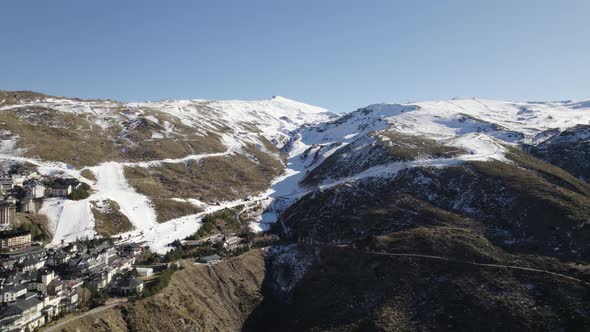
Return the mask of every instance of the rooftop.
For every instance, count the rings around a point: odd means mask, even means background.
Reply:
[[[28,287],[24,284],[17,284],[15,285],[11,285],[6,287],[2,289],[1,293],[10,292],[15,292],[15,293],[27,288]]]
[[[142,284],[144,282],[133,277],[128,277],[126,278],[117,279],[113,284],[116,287],[120,287],[133,288],[137,287]]]
[[[212,254],[214,255],[206,256],[199,258],[199,261],[207,263],[208,262],[216,261],[221,259],[221,256],[220,256],[216,254]]]
[[[6,208],[15,207],[15,205],[14,204],[4,200],[1,200],[0,203],[0,208]]]
[[[42,301],[35,297],[34,297],[22,300],[17,300],[14,305],[15,306],[19,308],[23,311],[27,310],[41,303],[42,303]]]
[[[0,319],[4,319],[6,318],[20,315],[23,311],[19,306],[11,305],[0,309]]]
[[[15,237],[22,236],[30,235],[32,233],[29,231],[24,231],[26,230],[21,231],[15,230],[11,230],[9,231],[4,231],[0,232],[0,239],[4,239],[11,238]]]

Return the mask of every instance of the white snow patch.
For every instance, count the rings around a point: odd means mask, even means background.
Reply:
[[[145,118],[157,124],[161,123],[160,122],[159,119],[158,119],[152,115],[147,115],[149,116],[145,116]]]
[[[72,242],[78,239],[92,238],[96,235],[94,218],[91,212],[88,199],[77,201],[58,199],[48,199],[45,203],[40,213],[46,213],[51,225],[54,230],[53,236],[52,245],[59,245],[63,239],[64,242]]]
[[[229,155],[233,153],[233,151],[228,149],[228,150],[224,152],[207,154],[191,155],[181,158],[171,158],[159,160],[155,160],[143,162],[132,162],[122,163],[122,165],[127,166],[132,166],[145,167],[143,168],[158,166],[165,163],[180,163],[193,160],[194,161],[198,161],[205,158],[216,157],[220,157]]]
[[[123,242],[145,242],[154,251],[158,253],[163,254],[171,250],[170,243],[176,240],[181,240],[198,231],[200,227],[203,216],[222,209],[229,208],[249,203],[243,200],[234,200],[236,201],[220,202],[220,205],[207,206],[204,211],[200,213],[179,218],[162,223],[157,223],[148,228],[137,229],[120,235],[123,237]],[[263,198],[266,194],[262,194],[253,198],[252,201],[256,201]]]
[[[152,139],[157,139],[164,138],[165,136],[165,135],[159,132],[153,132],[151,136]]]
[[[90,200],[101,200],[110,199],[118,203],[121,212],[128,217],[133,226],[137,229],[145,229],[151,227],[156,224],[156,214],[149,199],[145,196],[138,193],[129,185],[125,179],[123,165],[115,162],[108,162],[91,168],[97,179],[96,183],[93,187],[97,192],[90,197]]]

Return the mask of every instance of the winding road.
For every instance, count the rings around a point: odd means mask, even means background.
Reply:
[[[481,263],[459,260],[440,256],[408,253],[393,253],[373,251],[366,251],[358,249],[346,244],[322,244],[323,246],[343,248],[362,251],[365,254],[394,257],[401,257],[418,258],[436,260],[444,261],[448,262],[474,266],[495,268],[499,268],[541,273],[550,275],[573,281],[578,282],[590,288],[590,283],[586,281],[567,275],[551,271],[533,268],[512,265],[508,265],[485,263]]]
[[[570,276],[555,272],[539,269],[518,266],[510,265],[506,265],[485,263],[481,263],[457,260],[439,256],[416,254],[391,253],[370,251],[366,251],[365,253],[373,255],[389,256],[396,257],[404,257],[419,258],[439,260],[455,263],[463,264],[467,265],[485,267],[500,268],[533,272],[546,274],[562,278],[581,283],[586,286],[590,287],[590,283],[580,279]]]

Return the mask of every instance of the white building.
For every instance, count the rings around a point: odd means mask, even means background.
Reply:
[[[24,187],[22,186],[27,178],[25,176],[21,175],[13,175],[12,178],[12,183],[13,187],[16,186]]]
[[[20,285],[14,285],[3,287],[0,291],[2,303],[8,303],[16,301],[17,298],[27,293],[28,290],[26,285],[24,284],[18,284]]]
[[[244,239],[240,237],[236,236],[230,236],[225,240],[223,245],[225,249],[229,250],[227,251],[232,251],[236,249],[244,246]]]
[[[138,276],[143,277],[148,277],[152,275],[153,275],[153,268],[147,267],[135,267],[136,270],[138,274]]]
[[[48,286],[56,277],[53,271],[50,271],[46,270],[44,271],[40,271],[37,279],[36,286],[36,290],[41,293],[46,295]]]
[[[32,198],[36,199],[44,197],[46,188],[40,183],[36,181],[32,181],[32,182],[25,184],[25,188],[26,188],[30,191]]]
[[[0,310],[0,331],[24,331],[28,329],[31,331],[45,324],[46,320],[43,312],[44,302],[36,297],[19,299],[13,304]]]
[[[12,178],[8,177],[0,177],[0,192],[4,193],[5,192],[10,190],[14,187],[13,186]]]
[[[56,185],[52,187],[46,189],[46,194],[51,197],[66,197],[71,194],[72,190],[72,186],[67,184],[65,185]]]

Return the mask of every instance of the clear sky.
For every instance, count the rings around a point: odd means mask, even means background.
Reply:
[[[88,98],[110,98],[128,101],[155,100],[170,98],[243,99],[264,99],[279,95],[340,111],[348,111],[373,103],[453,98],[459,96],[520,100],[590,99],[590,1],[501,0],[425,1],[270,0],[148,1],[46,1],[4,0],[0,7],[0,90],[32,90],[57,95]]]

